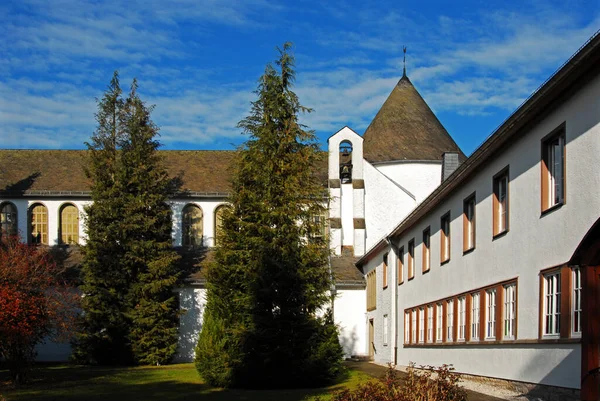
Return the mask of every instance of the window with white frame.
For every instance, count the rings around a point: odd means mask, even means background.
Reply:
[[[404,343],[406,344],[410,343],[410,312],[405,312],[404,329]]]
[[[463,201],[463,252],[469,251],[475,248],[475,193]]]
[[[411,313],[412,313],[412,317],[411,334],[411,343],[413,343],[413,344],[417,342],[417,333],[416,329],[417,323],[417,312],[414,308]]]
[[[425,310],[422,306],[420,309],[419,307],[419,343],[423,343],[424,342],[425,324]]]
[[[433,308],[432,304],[427,307],[427,342],[429,343],[433,342],[433,323],[434,321]]]
[[[496,289],[488,289],[486,292],[486,339],[495,339],[496,319]]]
[[[470,340],[475,341],[479,340],[480,326],[480,293],[472,293],[471,296],[471,333]]]
[[[458,298],[458,336],[457,341],[464,341],[466,333],[466,297],[462,297]]]
[[[572,299],[572,304],[573,308],[572,313],[572,324],[571,335],[575,337],[581,336],[581,326],[582,302],[581,294],[582,290],[581,279],[581,270],[578,266],[572,269],[572,286],[573,290]]]
[[[544,303],[543,308],[544,312],[543,331],[543,335],[546,337],[560,337],[560,305],[561,293],[560,272],[554,272],[544,275]]]
[[[493,178],[493,235],[495,236],[508,231],[509,214],[508,209],[508,203],[509,177],[508,170],[507,168]]]
[[[512,283],[505,286],[504,289],[504,314],[503,337],[505,339],[514,339],[515,337],[516,306],[516,284]]]
[[[385,347],[388,343],[388,316],[386,313],[383,318],[383,344]]]
[[[448,300],[446,306],[447,310],[446,319],[447,317],[446,323],[446,327],[447,331],[446,336],[446,340],[447,342],[451,342],[453,341],[454,317],[454,301],[452,300]]]
[[[564,158],[565,148],[565,132],[563,127],[556,133],[542,143],[542,212],[556,205],[562,204],[564,200],[565,176],[564,172],[565,162]]]
[[[442,336],[443,328],[442,324],[443,316],[443,312],[442,303],[438,303],[436,306],[436,339],[437,343],[442,341]]]
[[[441,250],[440,248],[441,263],[444,263],[450,260],[450,211],[441,217]]]

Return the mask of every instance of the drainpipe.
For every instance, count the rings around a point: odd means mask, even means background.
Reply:
[[[390,270],[392,271],[391,278],[392,301],[391,309],[392,323],[391,321],[392,337],[394,342],[393,353],[393,361],[394,365],[398,365],[397,364],[398,340],[397,329],[398,311],[397,313],[398,293],[397,277],[398,255],[398,250],[389,237],[386,237],[386,241],[392,250],[395,256],[394,260],[395,262]]]

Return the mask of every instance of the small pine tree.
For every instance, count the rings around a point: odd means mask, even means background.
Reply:
[[[219,240],[214,263],[207,271],[207,302],[205,318],[196,351],[196,365],[201,375],[213,385],[250,387],[297,386],[315,386],[332,379],[341,367],[342,350],[338,340],[336,327],[330,317],[318,318],[330,300],[328,294],[331,284],[327,261],[328,249],[325,238],[316,235],[321,228],[312,217],[323,213],[324,188],[312,172],[321,155],[314,134],[298,122],[298,113],[311,111],[302,106],[291,88],[295,77],[293,56],[289,52],[291,45],[286,42],[276,63],[280,71],[268,64],[257,88],[258,101],[253,102],[251,114],[238,124],[251,137],[240,150],[234,173],[230,208],[223,216],[223,234]]]
[[[77,334],[73,357],[80,362],[106,364],[123,364],[132,362],[131,351],[127,340],[130,323],[125,315],[126,310],[125,299],[131,280],[122,269],[121,262],[125,254],[123,231],[121,221],[123,212],[120,147],[125,134],[124,129],[123,100],[117,72],[115,72],[109,86],[102,99],[98,100],[98,110],[96,114],[97,128],[87,145],[89,153],[89,162],[85,173],[91,181],[91,192],[92,203],[85,207],[87,242],[83,248],[82,281],[81,290],[83,294],[82,305],[84,312],[82,319],[81,332]]]
[[[177,268],[179,257],[172,247],[171,233],[172,229],[171,210],[167,203],[177,188],[174,180],[170,178],[157,151],[160,143],[155,139],[159,130],[150,118],[151,108],[147,108],[137,94],[137,83],[134,79],[129,96],[124,107],[126,124],[126,137],[122,147],[122,165],[125,179],[123,192],[124,212],[122,223],[127,240],[125,256],[122,262],[125,271],[131,272],[133,279],[128,295],[129,316],[132,322],[130,337],[133,353],[136,361],[143,364],[159,365],[168,363],[176,351],[178,338],[178,308],[177,297],[173,290],[178,281],[180,274]]]

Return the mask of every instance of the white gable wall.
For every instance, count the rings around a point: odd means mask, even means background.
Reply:
[[[441,174],[442,166],[440,161],[430,161],[416,162],[405,162],[378,164],[373,165],[375,168],[391,180],[401,186],[412,194],[416,199],[416,203],[420,203],[424,199],[441,183]]]
[[[366,249],[368,250],[390,231],[409,213],[413,210],[416,204],[414,200],[404,191],[392,182],[372,165],[368,162],[364,160],[365,188],[365,211],[366,233]]]

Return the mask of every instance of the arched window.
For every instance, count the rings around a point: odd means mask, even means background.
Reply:
[[[60,215],[60,243],[69,245],[72,244],[79,244],[79,214],[78,210],[75,206],[71,204],[67,204],[61,208]]]
[[[219,205],[215,210],[215,216],[214,239],[214,245],[216,246],[218,243],[218,241],[222,234],[223,219],[223,215],[225,211],[229,206],[227,205]]]
[[[203,240],[203,213],[200,207],[192,204],[187,204],[182,211],[182,246],[195,247],[202,246]]]
[[[40,204],[34,204],[29,211],[29,226],[30,244],[41,244],[48,245],[48,214],[47,209],[44,205]]]
[[[353,149],[352,145],[350,141],[345,140],[340,143],[339,150],[339,163],[340,179],[342,184],[352,182],[352,153]]]
[[[18,230],[17,219],[17,209],[15,205],[9,202],[1,204],[0,211],[0,236],[16,235]]]

